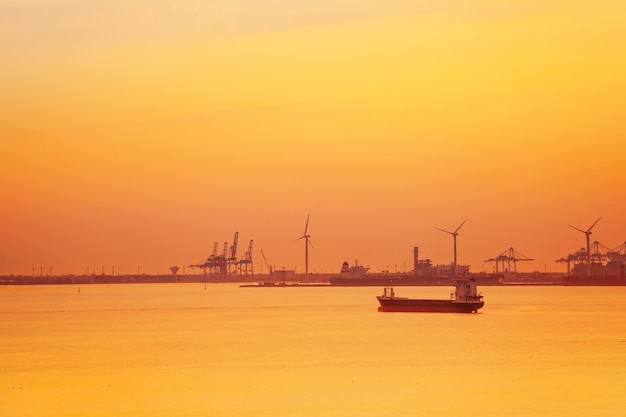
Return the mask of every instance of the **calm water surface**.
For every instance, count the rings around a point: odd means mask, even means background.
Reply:
[[[168,284],[128,284],[75,286],[0,287],[0,416],[169,416],[568,416],[624,416],[626,405],[626,287],[481,287],[487,305],[476,315],[428,313],[378,313],[376,297],[382,288],[240,288],[236,285]],[[396,294],[429,298],[447,298],[452,287],[399,287]]]

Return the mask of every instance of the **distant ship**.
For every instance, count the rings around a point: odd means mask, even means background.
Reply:
[[[348,262],[343,262],[339,275],[333,276],[329,278],[329,283],[334,286],[442,286],[455,285],[455,281],[461,277],[469,275],[469,267],[459,265],[457,269],[457,275],[453,274],[449,265],[439,266],[432,266],[429,259],[423,260],[418,260],[417,257],[414,261],[414,270],[406,273],[393,273],[385,272],[369,273],[369,268],[359,264],[355,261],[354,265],[350,266]],[[502,285],[504,278],[503,274],[478,273],[472,275],[480,285]]]
[[[563,285],[570,286],[626,286],[626,277],[622,276],[600,276],[596,275],[592,276],[582,276],[570,275],[563,278]]]
[[[370,268],[359,264],[357,260],[352,267],[347,261],[342,264],[339,276],[333,276],[329,278],[329,283],[334,286],[387,286],[394,285],[398,286],[413,285],[421,285],[423,280],[413,274],[380,272],[381,273],[368,273]]]
[[[414,299],[403,297],[396,297],[393,287],[385,287],[383,295],[376,297],[380,304],[378,311],[383,312],[438,312],[461,313],[475,313],[484,306],[483,296],[477,293],[476,281],[473,277],[469,279],[457,280],[455,283],[455,291],[450,300],[426,299]]]

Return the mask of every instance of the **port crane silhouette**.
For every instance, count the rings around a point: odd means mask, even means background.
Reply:
[[[213,250],[209,257],[202,263],[191,265],[188,267],[203,269],[205,276],[208,274],[214,277],[226,278],[232,275],[243,274],[254,274],[253,265],[253,240],[250,240],[248,249],[240,260],[237,259],[237,253],[239,232],[235,232],[233,240],[233,244],[229,247],[228,242],[224,242],[222,253],[218,253],[218,242],[214,242]]]
[[[453,239],[454,251],[454,258],[452,268],[452,276],[455,276],[456,272],[457,260],[457,238],[459,229],[463,226],[468,219],[467,217],[453,232],[449,231],[436,227],[436,229],[449,234],[452,235]]]
[[[589,252],[583,247],[574,253],[570,254],[565,258],[558,259],[556,262],[565,263],[567,264],[567,272],[569,273],[571,264],[577,265],[582,264],[587,264],[588,260],[588,253],[591,265],[597,264],[600,265],[606,260],[610,262],[624,263],[626,260],[626,243],[612,249],[595,240],[591,245]]]
[[[260,251],[263,258],[265,264],[268,270],[268,274],[271,278],[272,272],[272,271],[271,267],[268,262],[263,250],[262,248]]]
[[[511,247],[494,258],[487,259],[483,262],[495,262],[496,265],[495,272],[499,272],[498,265],[500,263],[502,264],[503,272],[512,271],[517,272],[516,267],[517,261],[532,261],[535,259],[532,259],[523,254]],[[508,267],[505,271],[505,263]]]

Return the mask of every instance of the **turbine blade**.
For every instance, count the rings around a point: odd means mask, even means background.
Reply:
[[[307,239],[307,243],[310,245],[313,250],[315,250],[315,248],[311,242],[311,241]]]
[[[435,227],[436,229],[449,234],[453,235],[454,233],[437,227]]]
[[[572,228],[582,233],[586,234],[588,232],[586,231],[585,231],[571,225],[568,225]]]
[[[467,217],[457,228],[454,232],[454,233],[458,232],[458,231],[465,223],[468,219]]]
[[[599,217],[587,230],[587,232],[590,232],[593,227],[597,224],[600,219]]]
[[[309,215],[307,215],[307,218],[304,231],[304,235],[308,234],[307,233],[309,219]]]

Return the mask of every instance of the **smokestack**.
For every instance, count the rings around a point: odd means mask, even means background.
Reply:
[[[417,246],[415,246],[413,250],[413,257],[414,269],[414,273],[418,274],[417,273],[419,265],[419,251]]]

